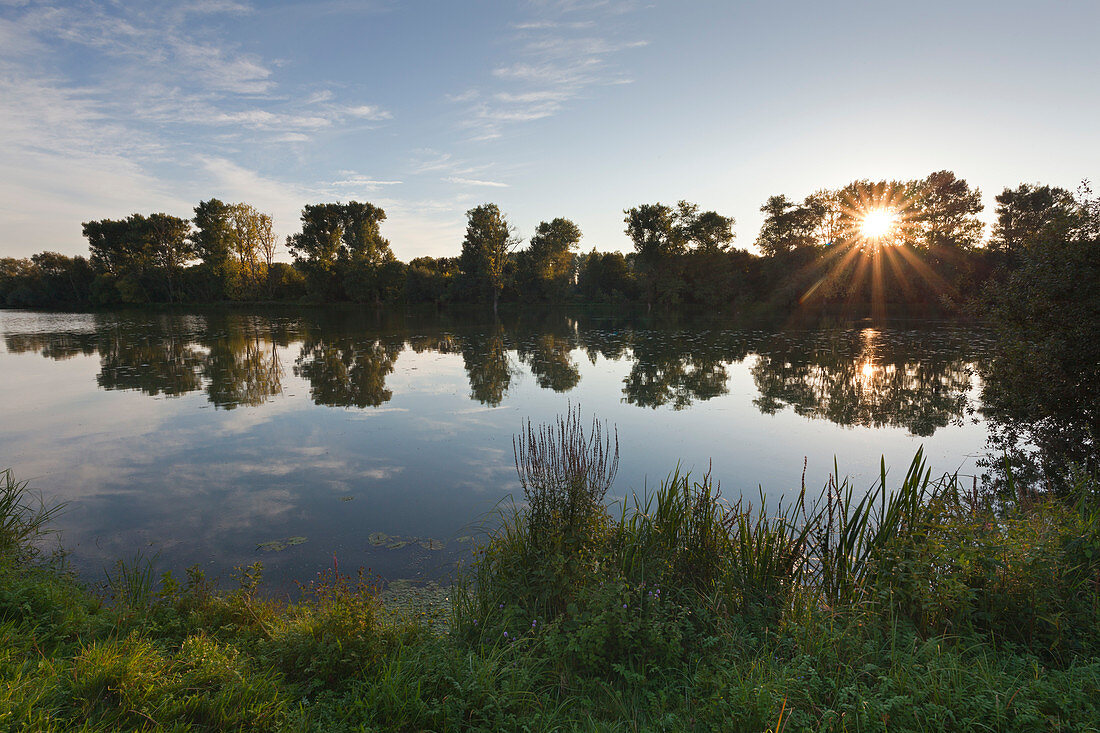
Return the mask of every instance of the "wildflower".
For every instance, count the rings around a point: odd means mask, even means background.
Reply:
[[[503,634],[503,635],[506,639],[509,635],[507,631],[506,630]]]
[[[624,603],[622,607],[624,609],[628,608],[627,607],[627,604]]]

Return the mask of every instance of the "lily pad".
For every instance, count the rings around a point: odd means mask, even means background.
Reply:
[[[353,501],[355,497],[350,495],[348,496],[343,496],[338,498],[342,502],[348,502]]]
[[[429,538],[422,538],[417,540],[417,542],[423,549],[434,551],[442,550],[444,548],[444,544],[441,540]]]
[[[290,547],[306,543],[308,538],[301,536],[293,536],[285,538],[261,543],[257,546],[258,550],[265,552],[280,552]]]
[[[386,545],[391,539],[389,535],[381,532],[372,532],[368,537],[368,542],[373,545],[378,546]]]
[[[410,544],[409,541],[398,539],[400,538],[393,537],[384,545],[388,549],[399,549],[404,547]]]

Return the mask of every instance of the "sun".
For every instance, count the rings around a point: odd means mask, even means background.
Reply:
[[[873,208],[866,211],[863,215],[860,222],[860,233],[866,239],[877,240],[885,237],[891,233],[897,223],[897,214],[892,210],[885,208]]]

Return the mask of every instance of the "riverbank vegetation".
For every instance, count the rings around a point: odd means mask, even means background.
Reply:
[[[574,412],[550,426],[528,427],[515,444],[523,501],[502,511],[451,592],[450,613],[433,625],[413,608],[385,613],[371,579],[324,573],[304,587],[301,600],[287,606],[264,597],[259,565],[240,570],[235,589],[221,589],[194,569],[184,579],[156,578],[148,562],[122,562],[110,575],[106,599],[77,584],[60,555],[43,552],[50,514],[9,471],[0,477],[0,726],[8,730],[916,730],[1097,730],[1100,712],[1100,486],[1087,473],[1072,473],[1060,495],[1025,488],[991,495],[932,472],[919,453],[903,476],[886,471],[867,492],[833,473],[820,493],[803,488],[778,507],[753,496],[725,501],[714,478],[671,475],[656,492],[608,508],[604,500],[618,464],[616,438],[607,430],[586,430]]]
[[[300,231],[286,239],[285,250],[294,261],[282,263],[271,217],[244,203],[231,204],[215,199],[199,202],[190,219],[162,213],[84,222],[90,257],[70,257],[53,252],[0,260],[0,304],[15,307],[85,307],[127,304],[246,301],[409,303],[522,302],[531,303],[607,302],[730,310],[803,305],[853,305],[882,313],[888,305],[918,305],[956,314],[983,290],[1008,282],[1030,254],[1047,246],[1096,240],[1096,201],[1086,183],[1075,194],[1058,187],[1024,184],[997,195],[996,224],[984,238],[980,192],[948,170],[910,181],[856,181],[838,189],[821,189],[798,201],[783,195],[770,196],[760,209],[766,218],[754,242],[759,255],[735,246],[735,219],[687,202],[643,204],[625,211],[624,226],[634,248],[630,253],[585,251],[579,227],[562,216],[540,223],[525,247],[499,207],[490,203],[469,209],[467,231],[454,256],[398,261],[382,232],[385,210],[365,202],[310,204],[302,210]]]

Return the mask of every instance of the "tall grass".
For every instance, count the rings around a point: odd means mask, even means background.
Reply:
[[[530,477],[562,476],[561,457],[592,450],[598,465],[607,466],[612,443],[591,444],[577,439],[579,418],[572,412],[556,429],[528,429],[515,441],[518,468],[529,502],[505,512],[456,598],[455,628],[471,630],[477,621],[476,637],[494,642],[514,637],[521,620],[567,629],[602,624],[610,636],[599,639],[604,649],[630,647],[629,638],[614,639],[617,629],[645,635],[653,623],[681,624],[674,634],[656,633],[685,659],[693,643],[733,622],[768,628],[799,623],[810,615],[899,624],[923,634],[980,632],[1050,655],[1100,647],[1100,512],[1095,479],[1083,477],[1076,502],[1037,499],[1009,508],[982,500],[950,474],[935,476],[919,449],[900,480],[891,481],[883,459],[876,483],[863,490],[841,475],[838,464],[817,497],[808,501],[805,485],[791,502],[771,504],[761,491],[755,505],[743,497],[727,502],[709,473],[697,479],[675,470],[654,492],[630,497],[615,516],[596,498],[607,492],[606,472],[586,487],[584,470],[569,472],[570,479],[533,481]],[[627,613],[607,614],[611,606]]]
[[[538,479],[545,511],[508,504],[487,545],[456,589],[452,633],[383,614],[374,584],[329,573],[310,584],[300,604],[278,604],[258,596],[259,566],[242,571],[236,592],[219,591],[195,569],[181,585],[166,574],[154,593],[151,563],[140,558],[112,574],[117,604],[101,604],[51,563],[26,561],[20,552],[0,558],[0,728],[19,730],[925,730],[1091,730],[1100,718],[1100,602],[1100,506],[1097,483],[1086,474],[1075,477],[1073,499],[998,504],[961,490],[952,476],[934,479],[920,453],[896,484],[883,470],[865,493],[835,473],[812,501],[803,487],[791,502],[772,503],[763,496],[726,501],[712,477],[672,473],[656,491],[629,498],[613,514],[603,502],[617,450],[603,437],[596,485]],[[32,543],[47,528],[34,522],[42,507],[24,495],[16,498],[23,540]],[[574,451],[598,449],[560,424],[537,440],[569,440]]]
[[[59,505],[47,507],[40,496],[30,490],[27,481],[16,481],[10,468],[0,471],[0,556],[32,553],[36,550],[35,541],[50,531],[49,524],[64,505]]]

